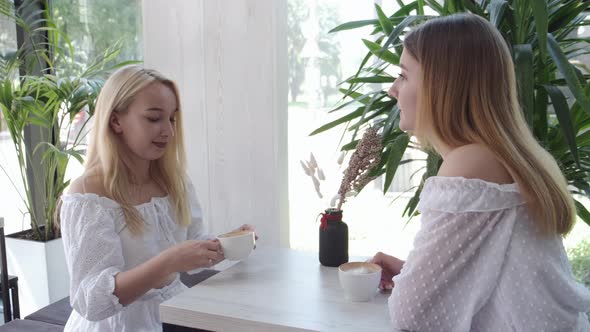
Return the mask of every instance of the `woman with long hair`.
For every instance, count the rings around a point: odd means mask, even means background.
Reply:
[[[92,134],[83,175],[74,181],[62,199],[60,214],[61,229],[70,277],[70,303],[74,309],[65,327],[65,331],[162,331],[158,304],[187,288],[179,280],[178,273],[214,265],[224,258],[219,242],[207,234],[195,191],[187,176],[183,136],[182,111],[176,84],[156,71],[133,65],[120,68],[106,81],[99,95],[93,120]],[[240,229],[253,229],[248,224]]]
[[[406,35],[400,63],[401,73],[389,91],[390,96],[397,99],[401,111],[400,128],[416,136],[420,144],[437,152],[444,159],[438,175],[427,179],[420,197],[421,227],[406,261],[379,252],[371,260],[383,267],[381,287],[392,289],[389,305],[394,330],[412,331],[590,331],[590,325],[584,311],[590,311],[590,291],[574,280],[561,238],[573,228],[576,212],[566,181],[553,157],[538,144],[527,125],[518,102],[516,80],[510,51],[501,34],[486,19],[470,14],[460,14],[430,20]]]

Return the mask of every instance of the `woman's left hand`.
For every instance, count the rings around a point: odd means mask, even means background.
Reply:
[[[258,236],[257,236],[255,231],[255,227],[249,224],[244,224],[234,231],[251,231],[255,233],[255,240],[258,240]]]

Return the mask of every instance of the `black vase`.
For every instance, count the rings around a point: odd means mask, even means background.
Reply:
[[[322,216],[322,221],[319,230],[319,261],[323,266],[337,267],[342,264],[348,262],[349,258],[348,253],[348,226],[342,220],[342,210],[332,209],[327,209]]]

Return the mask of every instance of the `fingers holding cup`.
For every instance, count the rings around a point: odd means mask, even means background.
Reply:
[[[255,241],[256,237],[254,231],[250,229],[243,230],[239,229],[231,232],[220,235],[216,238],[218,239],[226,259],[237,261],[242,260],[249,256],[255,246]]]

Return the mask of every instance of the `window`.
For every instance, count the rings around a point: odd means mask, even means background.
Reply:
[[[70,40],[74,50],[73,56],[75,61],[64,61],[57,64],[58,75],[74,75],[83,72],[90,62],[103,55],[109,50],[120,47],[120,51],[112,63],[117,63],[130,60],[141,60],[143,51],[142,36],[141,0],[128,1],[104,0],[99,1],[81,0],[52,0],[52,15],[59,29],[65,33]],[[76,114],[71,127],[63,127],[60,136],[65,143],[72,144],[77,137],[85,144],[91,124],[88,113],[84,112]],[[74,176],[80,175],[83,168],[77,161],[72,160],[68,167],[68,173]],[[65,41],[61,42],[62,47],[66,46]]]
[[[4,217],[6,233],[11,233],[21,229],[20,225],[23,218],[24,205],[20,199],[15,199],[14,195],[17,191],[22,192],[22,184],[17,180],[11,180],[20,178],[19,167],[13,143],[7,128],[7,125],[1,111],[0,113],[0,189],[0,217]],[[10,66],[10,61],[14,56],[17,49],[17,43],[16,26],[14,21],[1,14],[0,15],[0,79],[5,80],[8,76],[8,66]],[[17,77],[8,77],[11,79],[17,79]]]
[[[74,49],[74,56],[77,66],[60,68],[66,74],[71,74],[79,72],[92,60],[103,54],[107,50],[117,46],[122,47],[115,61],[138,60],[142,59],[142,39],[141,0],[128,1],[104,0],[99,1],[81,0],[52,0],[52,15],[59,29],[63,31],[69,38]]]
[[[312,131],[325,124],[346,114],[347,110],[329,113],[341,96],[338,83],[354,73],[367,51],[362,42],[363,38],[370,38],[371,27],[328,34],[329,30],[344,22],[367,19],[375,17],[374,3],[354,0],[288,0],[288,42],[289,84],[289,169],[290,241],[293,248],[308,250],[318,250],[318,214],[330,206],[330,200],[336,194],[347,163],[346,158],[342,165],[338,164],[340,143],[344,130],[344,125],[315,136],[308,136]],[[408,164],[400,167],[392,188],[385,196],[382,191],[382,180],[378,179],[371,183],[356,197],[351,198],[343,205],[343,220],[349,225],[349,254],[369,256],[380,250],[402,257],[406,256],[411,247],[418,224],[415,219],[407,225],[401,216],[406,204],[414,192],[401,193],[420,181],[419,175],[409,180],[409,175],[417,169],[419,165]],[[322,197],[316,192],[311,178],[305,174],[300,162],[309,161],[311,152],[325,176],[325,180],[318,181]],[[396,1],[378,1],[379,5],[388,13],[398,7]],[[347,143],[350,138],[348,131],[341,142]],[[375,85],[374,89],[385,89],[389,86]]]
[[[108,0],[98,2],[86,0],[52,0],[52,14],[58,28],[64,32],[70,40],[74,50],[73,56],[75,61],[63,61],[57,65],[58,69],[58,75],[78,74],[84,71],[90,62],[103,55],[109,50],[120,47],[120,53],[113,61],[118,62],[130,60],[140,60],[142,56],[141,17],[141,9],[139,0],[125,2]],[[69,143],[73,142],[83,128],[82,136],[85,137],[89,126],[84,124],[88,121],[88,113],[80,113],[74,118],[73,128],[64,128],[65,132],[59,135]],[[62,39],[61,46],[65,48],[67,44]],[[66,58],[70,55],[66,51]]]
[[[0,80],[5,80],[7,73],[7,67],[9,64],[10,59],[14,57],[17,48],[16,29],[15,22],[0,14]],[[5,121],[0,111],[0,137],[7,134],[6,129],[7,129]]]
[[[78,74],[85,70],[89,63],[110,48],[121,46],[120,52],[113,63],[129,60],[141,60],[143,51],[140,0],[125,1],[125,2],[110,0],[99,1],[79,0],[50,0],[52,17],[58,28],[67,34],[74,50],[72,54],[67,54],[75,61],[62,61],[57,56],[55,60],[56,74],[61,76]],[[29,228],[28,216],[24,213],[25,207],[20,198],[15,199],[16,193],[23,193],[19,168],[14,147],[3,118],[0,114],[0,216],[5,218],[6,234]],[[0,79],[4,79],[7,60],[18,48],[15,22],[0,14]],[[60,135],[67,143],[72,141],[81,131],[88,119],[88,113],[83,113],[75,117],[72,127]],[[73,157],[69,163],[66,178],[78,177],[82,171],[82,166]],[[87,131],[87,124],[81,136]],[[62,46],[66,46],[62,38]],[[38,141],[32,143],[35,147]]]

